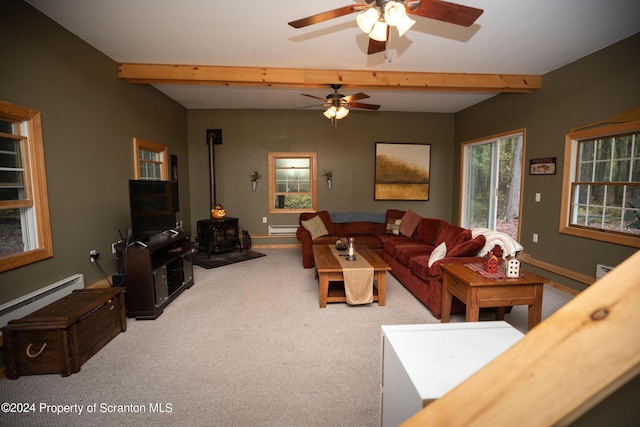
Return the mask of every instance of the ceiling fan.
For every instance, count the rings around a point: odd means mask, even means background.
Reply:
[[[484,10],[440,0],[365,0],[367,4],[354,4],[335,9],[287,23],[294,28],[300,28],[357,12],[362,12],[356,16],[357,23],[361,30],[370,36],[368,54],[373,54],[386,50],[386,44],[390,31],[390,26],[394,26],[398,29],[399,37],[403,36],[415,22],[408,15],[415,15],[467,27],[473,24],[483,12]]]
[[[337,121],[345,117],[349,114],[349,108],[353,108],[373,110],[377,110],[381,107],[379,105],[357,102],[358,100],[369,98],[369,96],[363,93],[358,93],[346,96],[337,92],[341,88],[341,84],[330,84],[331,88],[334,89],[334,93],[327,95],[324,99],[313,95],[305,94],[300,94],[323,102],[321,105],[328,108],[323,112],[324,116],[331,120],[333,127],[337,126]]]

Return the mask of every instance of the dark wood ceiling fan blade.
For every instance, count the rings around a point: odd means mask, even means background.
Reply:
[[[356,93],[356,94],[345,96],[340,99],[342,101],[349,103],[362,99],[369,98],[369,96],[363,93]]]
[[[369,104],[365,103],[352,102],[348,104],[350,108],[368,109],[371,110],[378,110],[380,107],[380,105]]]
[[[367,53],[369,55],[381,52],[384,52],[386,49],[386,42],[383,41],[381,42],[370,38]]]
[[[474,23],[483,12],[483,10],[471,7],[439,0],[422,0],[418,8],[414,10],[407,9],[408,13],[445,22],[468,27]]]
[[[298,107],[293,108],[295,109],[302,109],[311,108],[326,107],[326,104],[317,104],[315,105],[310,105]]]
[[[300,95],[305,96],[315,99],[325,102],[326,102],[326,99],[324,98],[322,98],[315,96],[307,94],[302,94]]]
[[[362,10],[367,6],[360,4],[351,4],[353,5],[346,6],[321,13],[297,20],[290,22],[287,24],[295,28],[299,28],[315,24],[339,17]]]

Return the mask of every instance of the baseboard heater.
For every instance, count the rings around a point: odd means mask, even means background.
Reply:
[[[82,274],[77,274],[59,281],[1,305],[0,306],[0,328],[6,326],[9,321],[22,318],[56,301],[69,294],[74,290],[84,288],[84,278]]]
[[[271,236],[294,236],[299,225],[269,225],[268,228],[268,234]]]
[[[606,265],[601,264],[597,264],[596,269],[596,280],[599,280],[612,270],[615,267]]]

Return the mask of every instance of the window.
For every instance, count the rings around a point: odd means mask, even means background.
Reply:
[[[35,110],[0,101],[0,271],[8,270],[51,257],[53,253],[51,237],[40,113]]]
[[[268,153],[269,169],[269,213],[294,213],[316,211],[316,171],[317,157],[316,153],[301,152],[303,153]]]
[[[139,138],[134,138],[135,179],[144,180],[168,180],[168,151],[166,146],[143,140]]]
[[[461,210],[461,225],[466,228],[488,228],[506,233],[515,239],[519,240],[519,223],[521,203],[522,172],[523,162],[522,156],[524,143],[524,130],[511,133],[503,134],[485,139],[463,143],[461,166],[462,173]]]
[[[593,239],[635,247],[640,247],[640,121],[636,121],[593,129],[583,130],[567,134],[565,140],[565,161],[563,181],[563,196],[561,212],[560,232]]]

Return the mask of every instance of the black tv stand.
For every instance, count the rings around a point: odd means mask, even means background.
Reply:
[[[124,274],[123,286],[126,286],[125,301],[127,317],[134,317],[138,320],[148,320],[155,319],[162,314],[164,308],[182,292],[194,284],[191,254],[191,240],[188,233],[175,232],[162,232],[144,241],[136,241],[128,246],[121,244],[116,247],[118,267]]]

